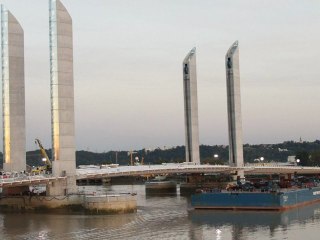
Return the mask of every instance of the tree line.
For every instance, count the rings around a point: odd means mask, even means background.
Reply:
[[[243,144],[244,156],[244,162],[254,162],[254,160],[263,157],[265,162],[273,161],[282,162],[286,162],[288,157],[295,155],[296,159],[300,159],[300,165],[307,166],[320,166],[320,141],[318,140],[312,142],[300,142],[288,141],[277,144],[260,144],[256,145],[248,144]],[[176,163],[185,161],[185,146],[176,146],[176,147],[165,149],[155,149],[151,151],[146,149],[134,150],[132,156],[133,160],[138,157],[140,163],[143,159],[144,164]],[[116,163],[123,165],[130,165],[130,154],[126,151],[111,151],[98,153],[80,150],[82,151],[76,151],[76,165],[83,165],[93,164],[97,165]],[[200,157],[201,163],[220,164],[224,164],[228,163],[228,146],[224,145],[216,145],[212,146],[206,145],[200,145]],[[41,156],[39,150],[29,151],[26,153],[27,159],[27,164],[31,166],[37,166],[42,165]],[[2,165],[3,159],[2,153],[0,153],[0,165]],[[49,148],[47,151],[48,156],[51,157],[51,151]]]

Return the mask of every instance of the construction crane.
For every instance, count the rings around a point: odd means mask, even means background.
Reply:
[[[128,152],[128,156],[130,156],[130,165],[133,166],[134,165],[133,158],[133,154],[136,154],[138,152],[135,152],[131,150],[131,151]]]
[[[49,158],[39,139],[35,139],[35,142],[39,147],[42,158],[42,161],[45,162],[45,169],[41,169],[44,170],[47,172],[51,172],[52,170],[52,163]]]
[[[131,151],[133,150],[130,151],[127,153],[129,157],[130,155],[130,164],[131,166],[138,165],[144,165],[144,158],[142,155],[141,159],[141,162],[139,162],[139,158],[137,155],[133,160],[133,154],[137,154],[139,152]]]

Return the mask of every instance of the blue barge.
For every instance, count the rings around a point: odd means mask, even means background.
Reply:
[[[218,209],[241,210],[284,210],[300,206],[309,204],[320,201],[320,187],[311,187],[313,188],[291,189],[286,189],[275,192],[229,192],[225,191],[221,192],[205,192],[193,195],[192,194],[191,201],[191,205],[196,209]]]

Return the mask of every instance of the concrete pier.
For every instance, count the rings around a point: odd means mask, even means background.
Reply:
[[[3,196],[0,199],[0,212],[32,212],[59,213],[63,214],[68,213],[77,213],[100,214],[107,214],[130,213],[136,212],[137,208],[137,201],[136,196],[131,194],[93,195],[86,195],[76,194],[78,195],[56,196],[41,196],[37,195],[25,196],[27,195]]]
[[[128,194],[125,195],[121,194],[113,194],[115,195],[110,195],[90,196],[86,196],[83,205],[87,213],[101,214],[124,213],[131,213],[136,212],[137,208],[137,203],[136,196]]]
[[[9,196],[0,198],[0,211],[7,212],[53,212],[57,213],[59,211],[63,213],[75,211],[81,211],[84,200],[84,196],[78,195],[72,195],[68,196]]]

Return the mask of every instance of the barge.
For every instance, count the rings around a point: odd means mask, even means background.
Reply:
[[[279,211],[297,207],[310,204],[317,202],[320,202],[320,187],[311,187],[309,188],[302,188],[294,189],[290,188],[286,189],[280,189],[276,191],[261,192],[247,191],[249,192],[237,191],[230,191],[202,192],[191,196],[191,205],[196,209],[215,209],[238,210],[268,210]]]

